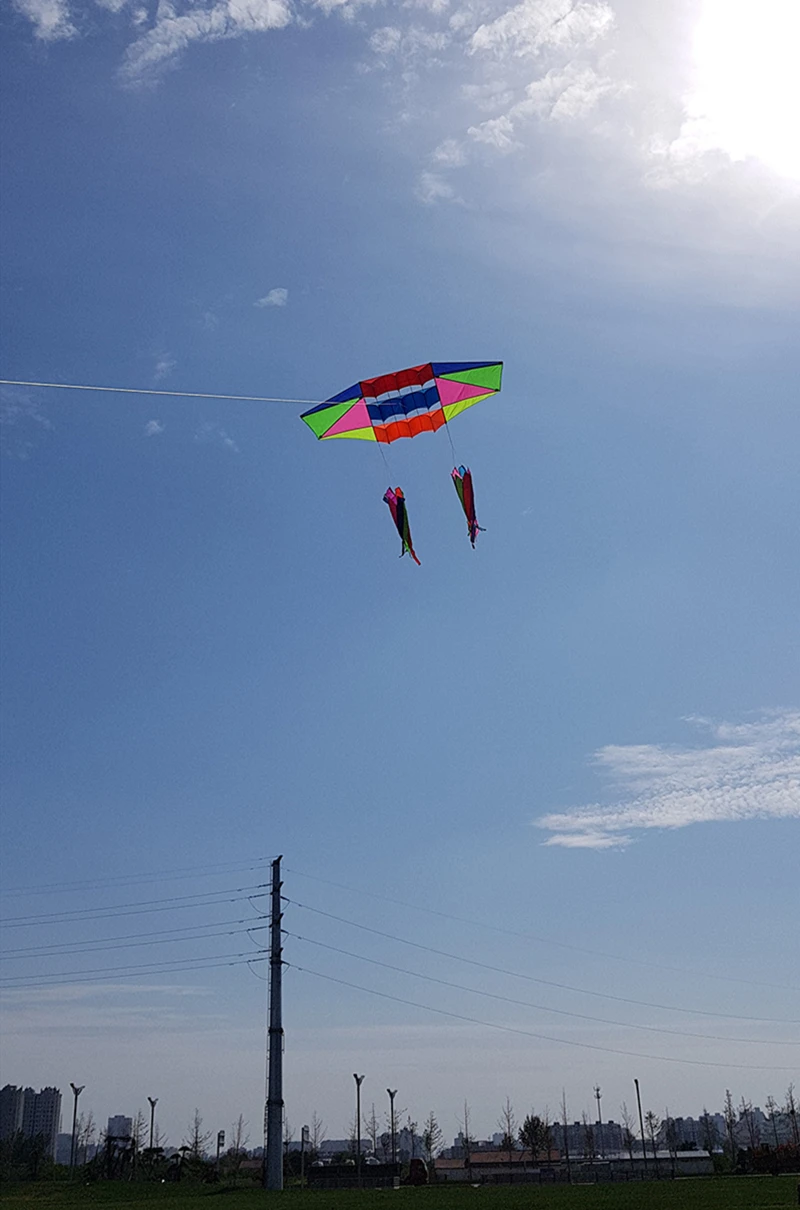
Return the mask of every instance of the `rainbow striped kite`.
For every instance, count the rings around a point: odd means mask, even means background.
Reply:
[[[302,414],[302,418],[319,439],[346,438],[373,441],[388,444],[400,438],[412,438],[425,431],[434,432],[461,412],[501,390],[503,362],[445,362],[425,364],[357,383]]]

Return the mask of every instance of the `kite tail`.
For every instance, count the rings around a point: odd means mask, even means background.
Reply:
[[[462,466],[452,470],[451,475],[468,524],[468,535],[474,550],[478,533],[486,531],[478,524],[477,520],[471,472],[469,468]]]
[[[402,491],[398,486],[395,490],[389,487],[383,497],[390,510],[396,528],[401,539],[401,558],[407,551],[417,565],[422,566],[414,550],[405,505],[405,499]]]

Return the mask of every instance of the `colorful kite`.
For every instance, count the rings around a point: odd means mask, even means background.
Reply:
[[[467,520],[469,538],[474,549],[478,532],[486,532],[479,525],[477,521],[472,478],[470,469],[463,466],[452,470],[451,475],[458,495]]]
[[[407,551],[417,565],[421,565],[413,547],[409,523],[407,515],[404,495],[400,487],[393,489],[389,487],[383,497],[389,508],[396,527],[401,538],[401,558]]]
[[[501,387],[503,362],[447,362],[430,363],[357,383],[301,415],[318,439],[350,438],[387,444],[404,437],[411,438],[425,431],[434,432],[461,412],[498,392]]]

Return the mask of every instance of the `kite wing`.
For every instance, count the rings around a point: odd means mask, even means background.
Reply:
[[[452,470],[451,475],[464,512],[467,520],[469,537],[474,549],[478,532],[484,532],[482,528],[478,525],[475,506],[473,483],[470,469],[462,466]]]
[[[461,412],[501,390],[503,362],[444,362],[425,364],[357,383],[300,416],[319,439],[348,438],[389,443],[404,437],[411,438],[425,431],[434,432]]]
[[[402,547],[401,552],[401,558],[407,551],[418,566],[421,564],[413,548],[411,533],[406,511],[404,495],[400,487],[393,489],[389,487],[383,497],[389,508],[396,527],[401,538]]]

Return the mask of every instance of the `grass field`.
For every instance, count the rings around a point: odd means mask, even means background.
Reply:
[[[125,1208],[148,1210],[263,1210],[265,1206],[290,1210],[370,1210],[387,1202],[396,1210],[773,1210],[798,1206],[798,1177],[743,1177],[556,1187],[521,1186],[447,1187],[370,1191],[312,1191],[288,1190],[281,1194],[268,1194],[256,1189],[215,1187],[211,1188],[153,1184],[99,1183],[84,1186],[62,1183],[17,1185],[0,1192],[0,1202],[11,1210],[71,1210],[80,1206],[88,1210],[121,1210]]]

